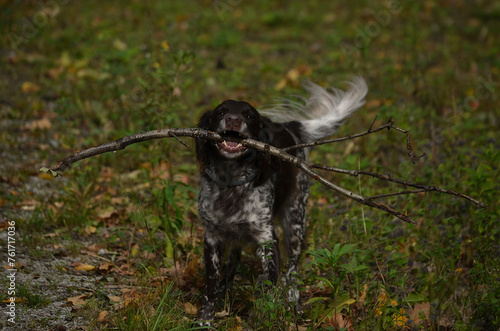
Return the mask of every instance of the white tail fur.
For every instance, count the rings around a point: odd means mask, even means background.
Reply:
[[[332,87],[329,91],[311,82],[307,82],[304,87],[310,94],[307,99],[301,98],[306,103],[304,105],[298,102],[290,101],[286,101],[282,104],[260,111],[263,114],[278,122],[294,121],[298,121],[302,123],[304,128],[307,142],[314,141],[325,138],[333,134],[342,123],[349,116],[366,103],[364,99],[368,89],[365,80],[361,77],[357,76],[349,84],[352,88],[346,92]]]

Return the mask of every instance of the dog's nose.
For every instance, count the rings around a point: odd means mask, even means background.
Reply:
[[[225,118],[226,130],[230,130],[239,131],[241,127],[241,120],[238,116],[234,115],[227,115]]]

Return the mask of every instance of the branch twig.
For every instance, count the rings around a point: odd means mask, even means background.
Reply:
[[[370,176],[376,178],[387,181],[393,182],[401,185],[408,186],[420,189],[420,190],[411,192],[414,193],[429,192],[433,191],[445,194],[454,195],[468,200],[474,203],[483,208],[487,208],[485,204],[467,195],[451,190],[445,189],[435,186],[426,185],[414,183],[397,178],[395,178],[390,175],[386,175],[369,171],[361,170],[351,170],[338,168],[327,166],[320,164],[310,163],[310,166],[313,168],[349,175],[355,177],[362,175]],[[375,196],[375,198],[379,198],[383,196]],[[397,195],[397,194],[386,195],[386,196]],[[409,194],[407,193],[400,193],[403,194]]]
[[[287,147],[282,149],[283,151],[287,151],[300,148],[308,147],[312,147],[325,144],[350,140],[370,134],[380,131],[384,129],[390,129],[392,128],[402,130],[394,126],[394,122],[391,117],[387,123],[375,129],[372,129],[374,122],[372,123],[368,131],[344,137],[332,139],[316,141],[311,143],[299,144]]]

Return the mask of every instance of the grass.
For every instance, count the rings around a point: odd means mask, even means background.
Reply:
[[[245,254],[234,294],[225,304],[233,309],[218,321],[219,329],[261,329],[278,328],[381,330],[385,329],[486,330],[499,328],[499,202],[497,197],[499,172],[498,100],[500,65],[498,36],[500,8],[496,3],[476,5],[465,1],[392,2],[395,7],[361,0],[349,4],[317,2],[213,1],[192,2],[131,1],[119,7],[113,2],[62,3],[54,7],[19,1],[1,2],[2,56],[0,64],[1,148],[2,153],[0,206],[17,224],[32,259],[51,257],[38,248],[57,244],[60,237],[70,255],[77,257],[90,240],[109,251],[116,266],[135,271],[125,276],[112,270],[105,276],[118,284],[136,284],[162,278],[168,285],[136,293],[141,300],[125,305],[100,306],[95,302],[76,314],[86,314],[91,329],[166,329],[180,325],[187,328],[197,306],[203,285],[201,228],[196,211],[197,173],[193,151],[170,139],[131,146],[127,150],[82,161],[56,180],[36,176],[38,167],[54,163],[76,150],[110,141],[125,135],[162,127],[193,127],[201,114],[226,98],[244,99],[258,108],[285,96],[301,94],[300,82],[309,78],[322,85],[338,85],[355,73],[366,77],[370,89],[366,106],[344,124],[337,136],[366,130],[377,114],[379,124],[392,117],[400,128],[411,129],[414,152],[427,155],[414,165],[407,159],[404,136],[390,132],[371,135],[350,143],[320,146],[311,154],[314,161],[348,169],[362,169],[390,174],[416,182],[441,186],[475,196],[489,206],[481,210],[458,198],[430,193],[386,199],[390,206],[414,216],[418,223],[414,227],[340,197],[316,183],[311,189],[308,244],[301,271],[305,313],[300,317],[285,309],[286,301],[280,293],[265,293],[255,298],[250,280],[259,271],[258,261]],[[336,174],[324,174],[333,181],[365,196],[396,190],[396,186],[369,178],[352,178]],[[105,308],[110,314],[105,323],[98,321],[98,314]],[[34,204],[35,211],[24,212]]]

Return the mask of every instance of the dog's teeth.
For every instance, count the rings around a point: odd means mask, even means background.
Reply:
[[[237,143],[239,144],[235,147],[237,148],[242,147],[241,143]]]
[[[226,141],[224,140],[222,143],[223,145],[228,146]]]

